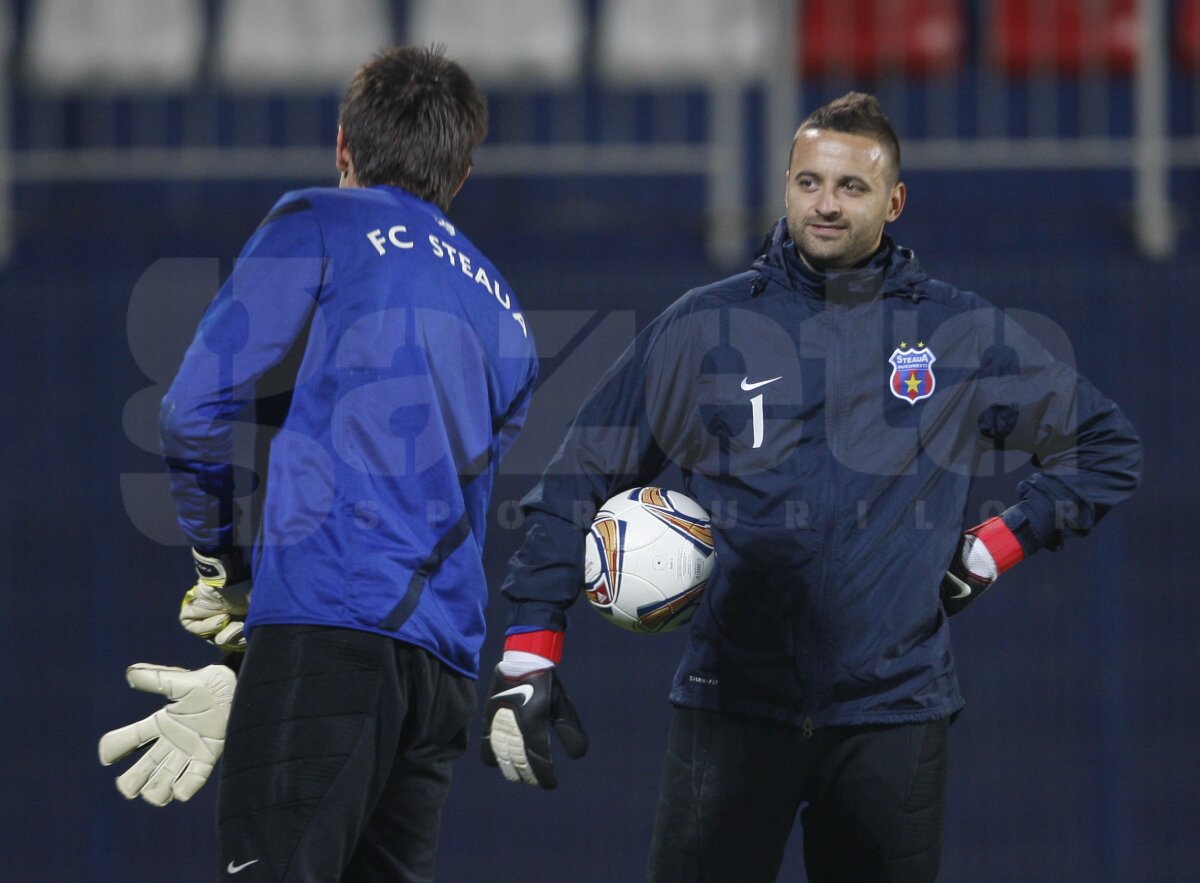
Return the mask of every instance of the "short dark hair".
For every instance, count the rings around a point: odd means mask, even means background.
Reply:
[[[484,97],[463,68],[445,56],[443,47],[398,47],[382,52],[358,69],[340,105],[339,121],[353,161],[356,180],[361,186],[396,185],[447,210],[459,184],[471,167],[473,150],[483,141],[487,131],[487,109]]]
[[[793,148],[801,132],[807,129],[822,129],[869,137],[880,143],[892,156],[896,180],[900,175],[901,153],[898,137],[886,116],[879,101],[875,96],[859,92],[851,92],[815,110],[800,124],[792,143]]]

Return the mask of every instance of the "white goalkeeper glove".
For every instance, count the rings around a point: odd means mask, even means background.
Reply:
[[[217,664],[193,671],[176,667],[139,663],[127,668],[128,684],[135,689],[167,696],[171,702],[147,718],[104,734],[99,743],[100,762],[107,766],[148,745],[149,749],[126,771],[116,779],[117,788],[124,797],[131,799],[139,796],[155,806],[164,806],[173,799],[186,801],[204,785],[222,754],[227,723],[236,684],[236,675],[228,666]]]
[[[241,652],[245,651],[244,621],[248,608],[252,587],[248,572],[237,549],[216,557],[204,555],[193,548],[192,552],[197,574],[197,582],[185,595],[181,604],[179,620],[188,632],[207,640],[224,652]]]

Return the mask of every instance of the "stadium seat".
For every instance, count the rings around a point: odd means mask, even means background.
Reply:
[[[1101,71],[1129,73],[1134,65],[1137,35],[1136,0],[1059,0],[1051,4],[1037,0],[991,0],[989,32],[992,36],[994,64],[1004,73],[1017,76],[1035,73],[1076,74]]]
[[[225,0],[220,8],[215,41],[215,71],[218,82],[242,92],[265,92],[285,90],[343,90],[355,70],[374,53],[392,44],[393,36],[390,12],[385,0]]]
[[[747,81],[763,77],[769,64],[771,39],[766,0],[609,0],[601,5],[597,31],[597,61],[604,80],[615,83],[684,83],[709,82],[715,78],[725,81]]]
[[[48,91],[69,92],[126,91],[151,92],[183,88],[196,81],[205,45],[204,0],[36,0],[31,4],[26,45],[26,72],[34,86]]]
[[[409,8],[408,42],[415,44],[444,43],[449,55],[459,62],[483,85],[548,85],[576,81],[581,73],[585,33],[585,14],[581,0],[413,0]]]
[[[948,73],[958,69],[963,59],[966,28],[961,0],[806,0],[797,22],[801,67],[807,77],[833,74],[867,76],[889,73],[901,73],[912,76]]]
[[[1177,20],[1174,27],[1176,56],[1180,64],[1187,70],[1195,72],[1200,69],[1200,0],[1179,0],[1176,9]]]

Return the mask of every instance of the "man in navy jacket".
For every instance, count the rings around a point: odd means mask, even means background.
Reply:
[[[578,515],[625,488],[652,482],[670,463],[682,469],[685,492],[713,512],[716,561],[670,694],[674,712],[652,852],[651,877],[655,881],[774,880],[795,814],[801,806],[809,879],[933,880],[939,866],[950,719],[962,707],[946,622],[1019,560],[1087,532],[1139,482],[1141,443],[1116,406],[1011,319],[978,296],[928,278],[912,255],[882,232],[905,207],[899,144],[876,99],[854,92],[811,114],[792,141],[786,193],[787,210],[749,271],[690,292],[655,319],[591,393],[541,481],[524,500],[529,526],[503,589],[515,605],[485,716],[484,759],[499,764],[510,779],[554,786],[546,724],[555,725],[573,755],[586,743],[554,667],[561,655],[565,613],[582,586],[583,531]],[[1036,471],[1017,485],[1010,509],[963,531],[970,481],[1012,450],[1035,457]]]

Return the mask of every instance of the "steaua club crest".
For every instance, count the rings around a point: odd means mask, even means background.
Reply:
[[[935,388],[935,379],[932,366],[936,359],[923,342],[918,342],[917,347],[910,347],[903,341],[888,359],[893,368],[889,382],[889,387],[893,395],[912,404],[931,396]]]

